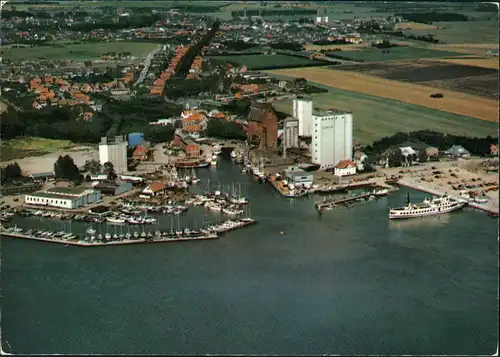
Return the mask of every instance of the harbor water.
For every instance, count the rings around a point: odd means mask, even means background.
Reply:
[[[388,221],[388,207],[405,204],[407,190],[403,188],[390,196],[344,209],[336,208],[319,216],[313,205],[318,196],[284,199],[268,184],[261,184],[228,161],[221,160],[217,169],[201,169],[196,172],[202,180],[195,189],[206,190],[209,179],[213,190],[235,183],[250,200],[250,214],[259,224],[226,234],[212,241],[85,248],[1,237],[1,334],[3,351],[18,354],[416,354],[493,354],[496,349],[498,325],[498,220],[471,208],[445,215],[401,221]],[[158,224],[144,229],[153,231],[169,229],[172,223],[183,226],[218,221],[217,215],[196,207],[180,219],[163,216]],[[16,217],[13,222],[24,227],[70,228],[67,222]],[[70,225],[73,232],[84,232],[88,224],[75,222]],[[412,201],[420,201],[427,195],[410,189]],[[114,234],[115,227],[108,224],[96,229]]]

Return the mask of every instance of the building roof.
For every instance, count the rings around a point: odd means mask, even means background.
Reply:
[[[76,199],[79,197],[74,195],[70,196],[62,196],[58,194],[49,193],[47,192],[39,191],[37,192],[32,193],[25,195],[28,196],[32,196],[42,198],[47,198],[63,200],[71,200]]]
[[[41,178],[54,177],[54,172],[43,172],[39,173],[35,173],[31,174],[31,177],[34,178]]]
[[[160,182],[156,181],[158,182],[153,182],[150,186],[150,190],[153,192],[157,192],[165,189],[166,187],[165,183],[164,182]]]
[[[90,189],[89,187],[55,187],[47,190],[46,192],[51,194],[60,195],[62,194],[67,195],[80,195],[84,193],[86,191]]]
[[[250,111],[248,121],[261,122],[263,121],[265,113],[270,112],[276,115],[276,111],[272,105],[268,103],[254,103],[251,108]]]
[[[313,176],[315,175],[311,172],[309,172],[302,170],[296,170],[292,171],[288,171],[286,172],[286,176],[291,177],[298,177],[309,176]]]
[[[452,147],[445,151],[446,153],[459,154],[470,153],[466,149],[459,145],[453,145]]]
[[[334,168],[343,169],[351,167],[356,167],[356,165],[353,161],[349,160],[341,160]]]

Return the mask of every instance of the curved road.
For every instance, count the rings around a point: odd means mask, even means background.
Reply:
[[[144,80],[146,75],[147,75],[149,67],[154,56],[162,47],[161,45],[160,45],[150,52],[145,59],[144,63],[144,67],[140,74],[138,79],[134,84],[133,86],[137,86],[139,84]]]

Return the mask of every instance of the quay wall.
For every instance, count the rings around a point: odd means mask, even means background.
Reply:
[[[420,191],[429,193],[433,195],[442,195],[447,193],[438,190],[411,182],[404,180],[406,179],[402,179],[398,181],[399,185],[411,188]],[[494,213],[498,214],[499,212],[498,207],[494,207],[490,204],[480,204],[472,202],[468,202],[468,206],[485,211],[490,213]],[[463,199],[455,195],[447,194],[451,197],[458,199]]]

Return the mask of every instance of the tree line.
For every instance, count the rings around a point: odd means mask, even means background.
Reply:
[[[373,142],[372,144],[364,148],[365,153],[374,155],[378,155],[407,141],[418,141],[439,149],[440,151],[449,149],[452,145],[458,145],[462,146],[470,152],[471,154],[479,156],[490,156],[490,144],[498,144],[498,139],[488,136],[484,138],[471,137],[448,134],[427,130],[423,130],[407,133],[399,132],[391,136],[383,138]]]
[[[145,133],[145,139],[154,143],[167,141],[173,138],[174,127],[168,126],[152,126],[148,123],[159,118],[178,116],[182,111],[182,106],[166,102],[162,99],[152,99],[148,98],[136,99],[130,102],[114,100],[103,95],[95,94],[96,99],[100,97],[103,102],[102,111],[96,113],[90,121],[77,120],[79,112],[91,109],[83,105],[71,107],[56,107],[48,106],[39,110],[16,111],[11,108],[3,114],[0,123],[0,129],[4,140],[12,139],[21,136],[33,136],[54,139],[68,140],[83,143],[96,143],[104,136],[114,136],[138,131]]]
[[[434,22],[439,22],[462,21],[468,21],[468,16],[459,13],[441,12],[415,12],[407,13],[403,12],[403,13],[394,14],[397,16],[401,16],[404,19],[411,22],[416,22],[428,24],[432,24]]]
[[[314,15],[318,12],[314,9],[286,9],[252,10],[248,9],[250,10],[246,10],[246,16],[260,16],[264,17],[275,16],[286,16],[307,15]],[[245,10],[239,10],[237,11],[231,11],[231,17],[245,17]]]

